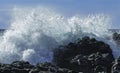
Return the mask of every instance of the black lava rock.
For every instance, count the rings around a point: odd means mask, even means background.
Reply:
[[[120,73],[120,56],[115,63],[114,61],[114,65],[112,67],[112,71],[111,69],[112,73]]]
[[[112,37],[114,41],[115,41],[118,46],[120,46],[120,33],[115,32],[114,34],[113,32],[113,37]]]
[[[11,63],[11,66],[15,68],[22,69],[32,68],[35,67],[28,62],[24,61],[15,61]]]
[[[13,63],[9,64],[0,64],[0,73],[77,73],[79,72],[74,71],[64,68],[60,68],[55,65],[54,65],[50,63],[44,62],[46,63],[39,63],[35,65],[34,66],[29,63],[30,62],[20,61],[14,61]]]
[[[113,39],[116,40],[120,40],[120,34],[116,32],[114,33],[113,34]]]
[[[4,64],[0,63],[0,73],[112,73],[119,73],[120,71],[120,58],[118,58],[117,63],[114,60],[114,58],[112,54],[112,51],[109,45],[101,41],[98,41],[94,38],[85,37],[83,38],[76,41],[78,42],[72,42],[65,46],[61,46],[54,50],[53,61],[53,63],[49,63],[47,62],[43,63],[39,63],[35,65],[31,65],[29,62],[23,61],[15,61],[10,64]]]
[[[98,41],[94,38],[90,38],[86,36],[86,37],[83,38],[78,40],[77,42],[73,43],[73,42],[68,44],[68,45],[60,47],[59,46],[56,50],[55,48],[54,55],[54,60],[53,60],[56,65],[62,68],[65,68],[79,72],[88,73],[94,73],[103,72],[101,71],[109,73],[111,72],[112,61],[113,63],[114,59],[114,58],[112,54],[112,51],[109,45],[101,41]]]

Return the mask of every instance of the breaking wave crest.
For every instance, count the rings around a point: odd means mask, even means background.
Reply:
[[[52,9],[40,7],[34,8],[17,8],[17,7],[13,9],[12,19],[13,21],[10,28],[4,34],[0,44],[0,62],[5,63],[11,63],[12,61],[19,60],[24,60],[28,61],[32,63],[43,62],[48,61],[46,62],[51,62],[53,57],[52,58],[53,53],[54,52],[52,52],[54,48],[60,45],[66,44],[72,41],[74,41],[84,36],[96,37],[106,39],[104,38],[109,37],[111,36],[111,32],[107,31],[110,26],[110,20],[109,16],[103,15],[105,14],[100,14],[84,16],[77,15],[69,18],[65,17],[54,11]]]

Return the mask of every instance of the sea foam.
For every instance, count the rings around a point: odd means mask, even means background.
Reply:
[[[105,38],[107,37],[111,37],[112,33],[108,31],[108,29],[110,26],[110,17],[106,15],[102,14],[95,14],[83,16],[77,15],[73,16],[68,18],[53,10],[49,8],[39,7],[34,8],[30,8],[14,7],[12,13],[12,22],[10,28],[6,31],[2,37],[3,39],[1,40],[0,47],[0,62],[5,63],[11,63],[12,61],[19,60],[23,60],[28,61],[34,64],[38,62],[52,62],[53,56],[52,58],[53,52],[53,51],[57,46],[67,44],[70,42],[72,42],[84,36],[88,36],[98,38],[104,39],[108,41],[110,41]]]

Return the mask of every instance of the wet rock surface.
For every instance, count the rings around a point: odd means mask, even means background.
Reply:
[[[119,73],[120,71],[120,59],[119,57],[116,63],[115,60],[113,56],[112,51],[109,45],[101,41],[97,41],[96,39],[87,37],[83,37],[85,38],[80,39],[75,42],[72,42],[67,45],[58,47],[54,51],[53,59],[53,63],[49,63],[47,62],[43,63],[39,63],[35,65],[30,64],[29,62],[23,61],[14,61],[13,63],[9,64],[0,64],[0,73]]]
[[[96,73],[101,72],[106,73],[104,72],[109,73],[111,73],[112,62],[114,62],[114,58],[112,54],[112,51],[109,45],[104,43],[105,42],[99,41],[95,40],[97,39],[86,37],[83,38],[74,43],[69,43],[68,45],[57,48],[54,52],[55,52],[54,55],[54,61],[57,65],[58,66],[62,68],[65,68],[79,72],[88,73]]]
[[[116,61],[116,63],[115,61],[112,67],[112,71],[111,69],[112,73],[120,73],[120,56]]]
[[[116,32],[114,33],[113,34],[112,38],[118,46],[120,46],[120,33]]]
[[[60,68],[50,63],[45,62],[47,63],[39,63],[35,65],[31,65],[29,62],[21,61],[16,61],[10,64],[0,64],[0,73],[79,73],[65,68]]]
[[[117,41],[120,41],[120,33],[115,32],[114,34],[113,32],[113,39]]]

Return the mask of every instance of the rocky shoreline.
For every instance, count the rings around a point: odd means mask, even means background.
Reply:
[[[45,62],[47,63],[39,63],[36,65],[32,65],[28,62],[24,61],[14,61],[13,63],[9,64],[0,64],[0,73],[79,73],[68,69],[62,68],[57,67],[57,66],[50,63]]]
[[[35,65],[30,64],[29,62],[23,61],[15,61],[10,64],[0,64],[0,73],[119,73],[120,71],[120,57],[115,63],[115,60],[113,56],[112,51],[109,45],[103,42],[104,41],[99,41],[94,38],[90,38],[86,36],[87,37],[81,38],[83,39],[79,39],[75,42],[72,42],[67,45],[58,47],[54,51],[53,59],[53,63],[49,63],[47,62],[43,63],[39,63]]]

